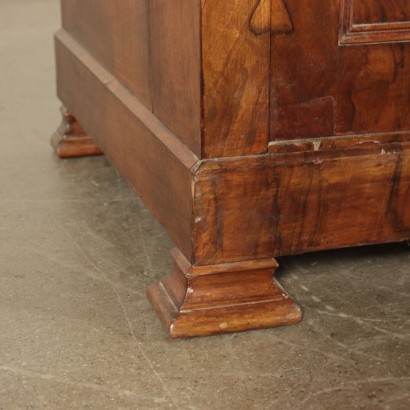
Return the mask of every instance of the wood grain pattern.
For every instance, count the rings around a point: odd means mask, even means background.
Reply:
[[[343,37],[346,33],[346,27],[353,15],[350,10],[357,2],[343,1],[341,10],[337,3],[324,0],[286,0],[286,9],[295,30],[286,34],[277,35],[273,32],[271,44],[272,51],[271,62],[271,141],[282,140],[325,137],[371,133],[389,133],[410,131],[410,93],[406,92],[410,87],[410,45],[402,31],[395,31],[384,24],[377,24],[381,38],[370,39],[371,33],[363,31],[363,41],[353,46],[338,45],[339,26]],[[393,41],[390,37],[393,31],[397,34]],[[372,12],[368,11],[361,18],[366,15],[371,18]],[[368,30],[360,24],[361,30]]]
[[[284,291],[272,277],[278,266],[276,261],[272,259],[247,263],[244,267],[239,264],[201,267],[201,275],[196,274],[195,270],[178,250],[174,249],[173,254],[175,265],[173,272],[160,283],[152,285],[148,290],[148,296],[150,301],[172,338],[182,338],[196,336],[204,336],[284,325],[295,324],[301,320],[301,311],[295,303]]]
[[[404,240],[410,236],[410,208],[405,206],[410,194],[410,137],[408,133],[404,142],[383,143],[379,141],[367,148],[360,149],[360,141],[355,144],[342,143],[337,149],[324,145],[324,149],[252,157],[228,160],[212,160],[202,164],[195,176],[195,189],[194,210],[196,219],[194,240],[195,264],[207,264],[229,262],[287,255],[327,249]]]
[[[270,140],[282,140],[304,138],[321,137],[334,135],[336,117],[335,112],[337,96],[338,68],[338,50],[337,46],[339,19],[339,8],[337,2],[330,2],[326,0],[314,0],[314,7],[311,0],[284,0],[289,18],[294,29],[286,33],[272,33],[271,46],[271,79]]]
[[[410,44],[401,44],[342,47],[340,52],[339,61],[338,90],[336,109],[337,124],[335,130],[337,134],[364,133],[379,133],[410,130],[410,93],[405,90],[410,90]]]
[[[344,0],[345,3],[349,3],[351,9],[353,24],[374,24],[410,21],[410,2],[406,0]]]
[[[172,0],[62,0],[64,29],[56,37],[58,95],[163,224],[180,251],[172,252],[176,263],[173,273],[149,289],[148,297],[173,338],[229,332],[294,323],[300,320],[300,310],[271,276],[277,267],[273,257],[340,247],[409,240],[410,234],[410,51],[409,3],[402,0],[339,0]]]
[[[200,13],[199,0],[180,0],[171,2],[167,0],[71,0],[62,2],[63,28],[100,62],[122,84],[127,88],[197,155],[201,156],[201,144],[200,57]]]
[[[61,108],[62,118],[62,122],[59,128],[51,137],[51,144],[56,154],[60,158],[72,158],[85,156],[102,155],[103,153],[101,149],[97,146],[95,142],[84,130],[72,114],[64,107]]]
[[[410,40],[410,3],[406,0],[341,0],[341,21],[340,44],[344,45],[401,42]]]
[[[180,0],[176,1],[162,0],[150,0],[150,40],[152,88],[153,112],[170,130],[198,156],[201,156],[201,70],[200,66],[201,58],[200,31],[200,0]]]
[[[292,33],[294,29],[293,24],[287,9],[286,5],[283,0],[271,0],[271,25],[270,29],[271,35],[286,34]]]
[[[71,0],[69,1],[61,1],[63,28],[96,58],[150,110],[152,105],[150,86],[150,72],[149,51],[148,0]]]
[[[269,88],[270,0],[247,0],[231,2],[225,2],[218,0],[202,0],[202,48],[203,92],[203,158],[219,157],[261,153],[266,151],[269,132]]]
[[[86,130],[93,136],[110,160],[138,193],[157,218],[165,227],[173,240],[186,255],[191,255],[191,236],[192,201],[190,169],[199,159],[171,133],[102,66],[64,31],[60,31],[56,36],[57,74],[58,95],[70,111],[74,113]],[[93,99],[85,98],[92,95]]]

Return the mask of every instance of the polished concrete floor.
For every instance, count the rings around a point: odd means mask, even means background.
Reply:
[[[335,251],[281,259],[280,281],[302,306],[305,319],[297,326],[175,342],[168,339],[145,297],[146,286],[171,270],[170,250],[172,246],[164,231],[104,157],[62,161],[53,157],[48,140],[60,120],[54,86],[52,34],[59,24],[58,2],[54,0],[0,0],[0,361],[0,409],[303,409],[410,409],[410,247],[404,244]]]

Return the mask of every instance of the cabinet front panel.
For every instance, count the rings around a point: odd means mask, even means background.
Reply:
[[[202,54],[203,98],[203,156],[207,158],[260,154],[266,151],[269,135],[269,97],[270,55],[270,34],[271,0],[201,0]]]
[[[294,139],[315,138],[352,134],[391,133],[410,130],[410,45],[407,41],[410,34],[410,2],[403,0],[390,1],[354,0],[329,1],[325,0],[271,0],[275,4],[280,3],[286,14],[291,30],[282,30],[272,27],[271,49],[271,141]]]

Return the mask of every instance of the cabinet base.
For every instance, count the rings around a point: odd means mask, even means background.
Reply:
[[[83,129],[74,116],[63,107],[61,109],[63,120],[59,128],[51,137],[51,143],[57,156],[60,158],[69,158],[87,156],[101,155],[103,154],[102,150],[98,147],[94,141]]]
[[[206,266],[192,266],[176,248],[172,253],[175,261],[175,267],[171,274],[160,282],[150,286],[147,293],[150,301],[168,332],[172,338],[183,338],[235,332],[294,324],[298,323],[301,319],[301,310],[272,276],[278,265],[273,259]]]

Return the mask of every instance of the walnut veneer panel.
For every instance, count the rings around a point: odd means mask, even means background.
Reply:
[[[195,259],[200,264],[218,263],[285,255],[350,246],[404,240],[410,236],[410,151],[408,142],[399,142],[401,137],[397,136],[390,141],[373,142],[370,138],[365,143],[360,139],[350,143],[342,140],[332,144],[323,142],[323,149],[310,147],[297,154],[294,149],[282,154],[225,161],[210,161],[202,165],[196,176],[194,205],[196,218],[194,243]],[[404,135],[401,141],[410,141],[409,135]]]
[[[391,133],[410,130],[410,95],[406,90],[410,89],[410,44],[406,42],[406,37],[403,33],[392,42],[388,43],[391,30],[386,30],[383,37],[371,40],[378,44],[368,44],[371,33],[363,34],[362,42],[351,45],[338,43],[339,34],[345,30],[344,7],[357,5],[355,1],[330,2],[326,0],[282,0],[285,5],[291,29],[284,32],[273,33],[271,47],[271,140],[280,140],[323,137],[339,135],[378,133]],[[361,17],[374,15],[369,12]]]
[[[202,0],[202,48],[203,92],[203,154],[205,158],[256,154],[266,151],[269,134],[269,119],[270,14],[270,0],[247,0],[227,2],[218,0]]]
[[[63,27],[68,32],[78,41],[93,55],[133,93],[150,109],[152,105],[150,87],[150,70],[148,40],[149,36],[148,15],[148,3],[144,0],[71,0],[61,2]]]
[[[149,288],[148,297],[172,337],[188,337],[298,323],[302,312],[272,277],[278,266],[273,257],[334,248],[406,240],[410,238],[410,66],[409,5],[404,1],[314,0],[83,0],[63,0],[63,28],[56,36],[58,95],[67,108],[62,126],[53,138],[53,145],[60,156],[75,156],[100,153],[99,146],[163,224],[178,248],[172,252],[176,264],[170,275]]]
[[[191,228],[192,202],[190,169],[198,159],[177,139],[106,70],[77,43],[62,30],[56,35],[57,77],[58,96],[71,111],[75,111],[77,119],[83,124],[87,132],[94,136],[95,140],[116,167],[143,199],[156,217],[166,228],[171,237],[185,254],[191,255]]]
[[[368,44],[410,41],[410,3],[406,0],[341,0],[341,13],[342,21],[340,35],[340,44]]]
[[[200,21],[199,0],[180,0],[176,2],[165,0],[72,0],[62,2],[63,28],[93,55],[179,138],[197,155],[201,154],[200,132],[201,128],[200,89],[200,42],[199,27]]]
[[[200,34],[200,0],[180,0],[176,1],[162,0],[150,0],[150,40],[152,87],[153,113],[199,157],[201,153],[201,74],[200,63],[201,59]]]
[[[410,2],[407,0],[350,0],[352,11],[352,19],[354,24],[374,24],[398,22],[410,21]]]

